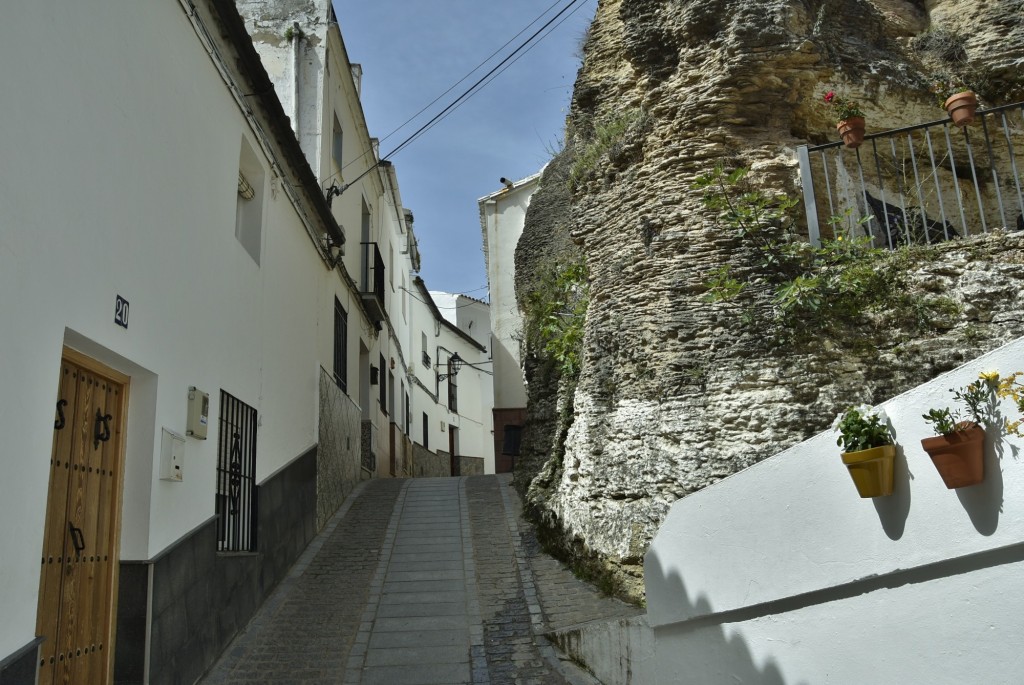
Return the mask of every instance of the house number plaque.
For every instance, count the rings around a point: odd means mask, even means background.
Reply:
[[[115,314],[114,323],[126,329],[128,328],[129,302],[119,295],[117,295],[115,305]]]

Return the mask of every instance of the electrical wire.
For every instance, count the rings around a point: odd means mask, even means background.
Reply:
[[[527,51],[533,41],[559,18],[575,5],[577,5],[584,0],[572,0],[564,7],[500,62],[451,103],[384,157],[385,161],[396,154],[430,128],[438,121],[445,117],[454,109],[481,89],[481,84],[489,83],[488,79],[511,60],[521,52]]]
[[[346,184],[345,189],[357,182],[416,140],[459,107],[524,55],[559,25],[566,20],[568,16],[555,24],[557,20],[570,9],[574,8],[570,16],[578,10],[586,0],[572,0],[564,7],[500,62],[427,122],[395,147],[392,151],[385,155],[352,181]],[[534,20],[527,28],[537,22]],[[554,24],[554,28],[548,29]],[[543,34],[539,40],[536,39]]]
[[[559,4],[563,0],[556,0],[522,29],[468,72],[460,79],[388,134],[379,140],[380,144],[388,140],[462,83],[479,70],[497,55]],[[343,172],[346,168],[362,159],[372,152],[372,149],[366,151],[346,164],[338,171],[321,180],[324,182]]]
[[[457,305],[454,307],[442,307],[438,306],[438,310],[445,309],[459,309],[482,304],[490,307],[490,303],[477,300],[479,301],[463,305]],[[412,291],[407,288],[399,288],[403,290],[411,297],[424,304],[431,304],[421,298],[420,298]],[[437,306],[435,301],[435,306]]]
[[[479,87],[476,92],[478,92],[488,85],[516,62],[524,56],[544,38],[556,29],[584,5],[578,5],[575,9],[555,25],[537,41],[528,47],[514,60],[502,68]],[[429,131],[448,115],[454,112],[471,97],[477,93],[474,92],[460,102],[456,101],[457,103],[445,116],[438,120],[430,122],[423,128],[406,141],[398,148],[389,153],[385,158],[386,159],[394,155],[404,146],[410,144]]]

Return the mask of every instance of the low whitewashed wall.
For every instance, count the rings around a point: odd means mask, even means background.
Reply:
[[[893,496],[861,500],[840,459],[835,432],[826,432],[674,504],[644,560],[649,620],[656,637],[657,683],[873,683],[1017,683],[1024,674],[1024,663],[1018,656],[1024,613],[1024,441],[1014,438],[986,441],[986,480],[978,486],[948,491],[919,442],[933,433],[920,416],[930,407],[953,404],[949,389],[964,386],[988,368],[1007,373],[1024,367],[1024,341],[1016,341],[884,404],[899,444]],[[1004,404],[1003,410],[1012,417],[1016,409]]]

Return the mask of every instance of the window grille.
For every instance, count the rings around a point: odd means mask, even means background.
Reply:
[[[255,409],[222,390],[220,398],[216,511],[218,518],[218,551],[256,551],[256,534],[255,527],[257,507],[255,482],[257,413]]]
[[[503,455],[519,456],[520,452],[522,426],[517,425],[508,424],[504,426],[503,443],[501,453]]]
[[[343,308],[339,300],[335,297],[334,308],[334,378],[336,383],[342,391],[347,392],[347,313]]]
[[[382,377],[379,381],[380,394],[379,392],[380,411],[388,416],[388,400],[387,385]],[[385,359],[383,355],[380,355],[379,360],[379,369],[381,370],[385,369]]]

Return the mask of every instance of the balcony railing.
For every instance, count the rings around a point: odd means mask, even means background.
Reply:
[[[854,152],[839,142],[816,146],[800,146],[798,152],[810,243],[819,246],[822,236],[869,235],[876,246],[892,248],[902,244],[926,244],[998,230],[1024,230],[1024,197],[1020,164],[1024,153],[1024,102],[978,111],[974,123],[959,130],[946,119],[865,136],[865,143]]]
[[[386,311],[385,298],[385,266],[376,242],[361,242],[361,276],[359,284],[361,298],[371,317],[378,322],[384,320]]]

